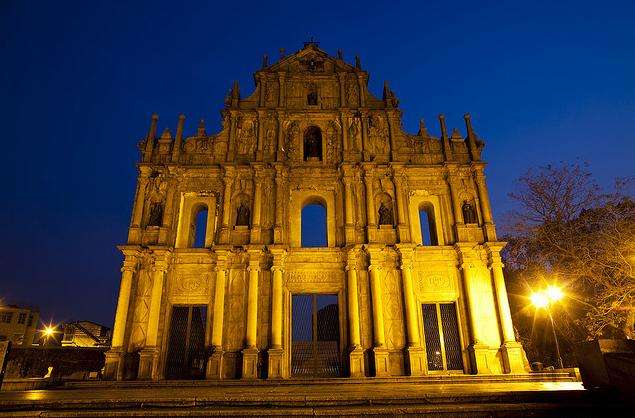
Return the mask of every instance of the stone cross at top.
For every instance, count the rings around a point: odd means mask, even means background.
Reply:
[[[303,43],[305,48],[310,45],[315,46],[317,47],[319,44],[319,42],[315,41],[313,36],[311,36],[309,40]]]

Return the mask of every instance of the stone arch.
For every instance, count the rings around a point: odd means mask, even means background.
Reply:
[[[204,247],[208,247],[212,244],[215,232],[216,216],[216,196],[202,196],[196,193],[187,193],[182,195],[180,205],[178,226],[177,229],[176,248],[192,248],[195,239],[196,227],[196,218],[199,212],[204,209],[207,210],[207,219],[205,225]]]
[[[318,204],[323,206],[326,210],[326,221],[327,247],[335,247],[336,242],[335,201],[334,192],[330,190],[301,190],[291,190],[291,199],[289,208],[290,242],[290,247],[301,247],[302,242],[301,237],[302,232],[301,223],[302,209],[309,204]]]
[[[423,238],[419,214],[420,210],[425,210],[430,222],[431,219],[431,237],[433,234],[436,238],[436,245],[445,245],[445,240],[443,232],[443,219],[441,215],[441,203],[438,196],[431,195],[424,191],[417,191],[410,197],[409,202],[408,209],[410,221],[410,230],[413,243],[423,243]]]

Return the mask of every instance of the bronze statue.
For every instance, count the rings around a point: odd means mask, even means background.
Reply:
[[[382,202],[378,211],[379,213],[379,225],[392,225],[394,224],[393,220],[393,216],[392,209],[387,206],[384,202]]]
[[[471,203],[466,201],[463,205],[462,208],[463,216],[465,225],[466,224],[474,224],[478,223],[476,213],[473,206],[472,207]]]
[[[246,203],[242,202],[238,208],[237,211],[236,226],[249,226],[250,210]]]

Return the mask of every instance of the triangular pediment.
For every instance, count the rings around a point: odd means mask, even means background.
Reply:
[[[290,72],[323,73],[361,71],[354,66],[345,62],[344,60],[330,55],[325,51],[320,48],[314,43],[307,43],[302,49],[293,54],[283,57],[279,61],[261,69],[260,71],[271,72],[286,71]]]

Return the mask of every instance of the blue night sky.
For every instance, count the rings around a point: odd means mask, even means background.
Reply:
[[[370,90],[380,96],[383,80],[387,80],[400,99],[406,131],[416,132],[418,119],[424,117],[431,132],[438,135],[437,114],[445,112],[450,126],[464,130],[462,113],[471,112],[476,132],[485,139],[491,200],[498,220],[510,206],[507,196],[515,179],[530,167],[562,161],[587,160],[599,183],[610,186],[613,178],[633,175],[635,113],[635,5],[632,1],[512,2],[384,2],[228,2],[54,1],[4,0],[0,2],[0,76],[3,202],[0,206],[0,295],[6,303],[38,305],[45,320],[89,319],[111,325],[119,286],[121,257],[115,247],[126,239],[135,184],[136,143],[146,134],[152,111],[160,114],[159,130],[169,126],[174,133],[179,112],[187,114],[186,134],[194,133],[198,118],[206,118],[209,133],[219,129],[223,97],[236,78],[245,96],[253,87],[252,73],[260,66],[263,52],[277,59],[279,47],[295,53],[310,36],[315,36],[323,49],[334,55],[339,47],[351,63],[357,53],[371,76]]]

